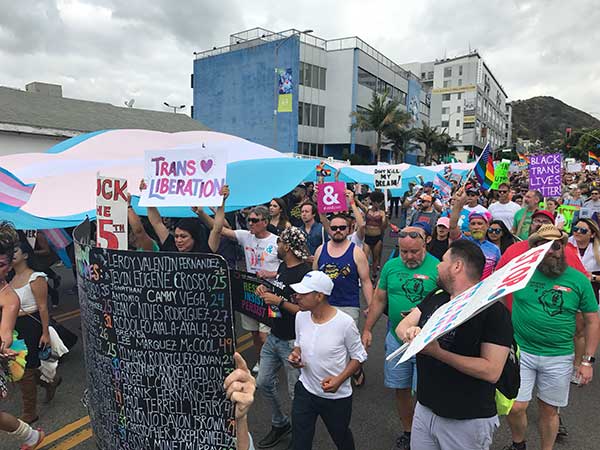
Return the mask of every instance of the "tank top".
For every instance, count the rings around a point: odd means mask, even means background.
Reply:
[[[39,277],[41,277],[47,280],[47,275],[42,272],[35,272],[31,274],[31,275],[26,285],[19,288],[13,288],[15,292],[18,296],[20,301],[20,306],[21,310],[27,313],[34,313],[38,311],[38,308],[35,297],[30,284],[34,281]]]
[[[335,258],[328,253],[328,244],[324,245],[318,261],[319,270],[324,272],[331,278],[334,283],[334,287],[332,293],[329,297],[329,302],[332,306],[351,307],[360,307],[359,294],[359,279],[357,267],[353,256],[355,244],[350,242],[348,249],[342,256]]]
[[[381,227],[383,222],[383,218],[381,214],[377,213],[378,214],[373,214],[369,211],[366,216],[366,224],[367,226],[376,227]]]

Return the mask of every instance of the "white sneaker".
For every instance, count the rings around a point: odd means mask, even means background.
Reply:
[[[258,375],[259,369],[259,363],[257,362],[252,369],[251,372],[256,375],[257,373]]]
[[[580,383],[580,379],[577,374],[577,368],[575,367],[574,366],[571,378],[571,384],[579,385]]]

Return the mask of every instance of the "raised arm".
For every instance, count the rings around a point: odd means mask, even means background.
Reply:
[[[450,221],[450,226],[449,237],[452,241],[460,238],[462,233],[458,226],[458,222],[462,209],[466,203],[467,196],[465,192],[462,188],[457,191],[454,197],[454,203],[451,210]]]
[[[147,233],[144,228],[140,218],[135,211],[131,205],[131,195],[129,194],[127,195],[128,207],[128,222],[135,237],[136,246],[146,251],[153,251],[153,241]]]
[[[365,231],[366,223],[362,212],[359,208],[356,203],[356,198],[354,193],[350,190],[346,190],[346,195],[348,199],[351,209],[355,217],[356,225],[356,230],[357,234],[361,241],[363,241],[365,236]]]
[[[155,207],[147,207],[147,216],[159,240],[160,244],[163,244],[167,239],[169,235],[169,231],[162,221],[162,218],[157,208]],[[144,180],[141,180],[139,189],[141,191],[146,190],[147,186]]]

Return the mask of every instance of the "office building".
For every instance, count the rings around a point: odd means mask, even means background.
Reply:
[[[390,97],[400,101],[401,109],[412,114],[412,125],[417,127],[429,122],[428,96],[418,76],[412,74],[357,37],[328,40],[294,29],[276,33],[260,27],[231,35],[229,45],[196,53],[192,81],[194,109],[191,116],[214,130],[235,135],[281,151],[314,156],[344,158],[351,154],[359,154],[370,159],[376,140],[375,133],[351,131],[351,113],[367,107],[371,101],[373,92],[387,92]],[[382,160],[391,160],[391,151],[383,149]]]

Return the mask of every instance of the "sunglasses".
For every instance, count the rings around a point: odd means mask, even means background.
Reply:
[[[343,231],[347,229],[348,228],[347,225],[343,225],[339,226],[330,226],[330,229],[333,231]]]
[[[495,234],[500,234],[502,233],[502,229],[498,228],[489,228],[488,231],[488,233]]]
[[[583,234],[583,235],[587,234],[590,230],[585,228],[574,226],[573,225],[572,230],[575,233]]]
[[[418,237],[424,240],[426,240],[425,239],[422,234],[416,231],[412,231],[406,232],[407,231],[402,231],[398,234],[399,238],[403,238],[408,237],[415,239]]]
[[[504,194],[508,193],[510,191],[506,190],[498,190],[499,193]]]
[[[263,220],[264,219],[256,218],[249,218],[246,220],[250,223],[255,224]]]

